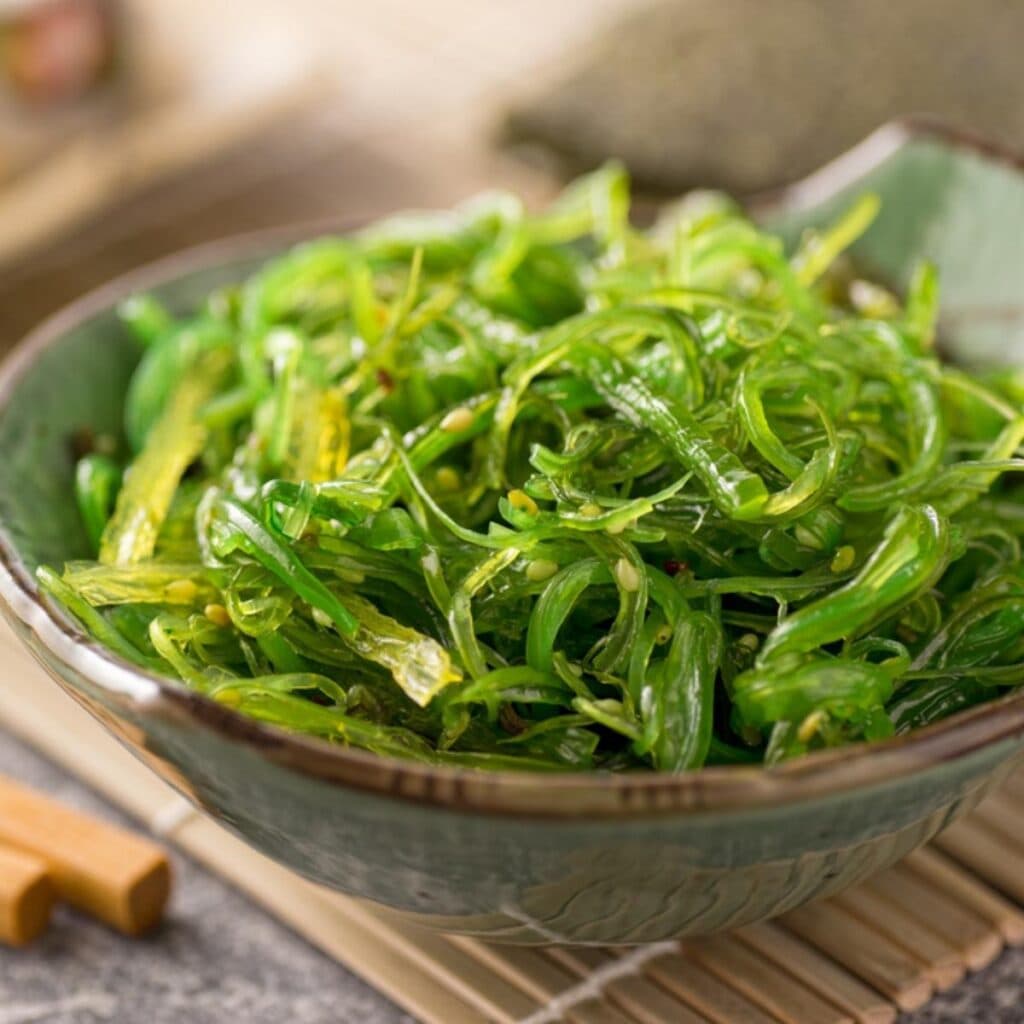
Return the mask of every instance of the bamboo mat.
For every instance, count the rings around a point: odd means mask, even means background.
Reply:
[[[42,673],[5,626],[0,626],[0,725],[25,739],[163,837],[238,887],[293,929],[427,1024],[779,1024],[881,1024],[926,1004],[932,995],[991,963],[1006,945],[1024,945],[1024,774],[1018,774],[974,814],[898,865],[847,893],[728,935],[687,943],[666,942],[632,949],[502,947],[416,929],[391,912],[314,886],[257,853],[198,812],[137,761]]]

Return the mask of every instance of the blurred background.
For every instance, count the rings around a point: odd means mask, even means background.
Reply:
[[[891,117],[912,113],[935,114],[1018,147],[1024,144],[1024,85],[1017,52],[1024,35],[1024,4],[1011,0],[606,0],[373,0],[5,0],[0,3],[0,350],[7,347],[51,309],[115,274],[184,246],[242,231],[305,220],[358,221],[397,207],[447,205],[485,186],[511,187],[540,202],[566,176],[615,155],[627,163],[639,188],[657,195],[710,185],[747,197],[796,179],[837,155]]]

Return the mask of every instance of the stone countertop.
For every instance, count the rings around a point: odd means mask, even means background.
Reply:
[[[168,920],[155,934],[144,940],[127,940],[66,909],[58,908],[50,930],[34,946],[15,951],[0,948],[0,1024],[241,1024],[412,1024],[412,1019],[345,969],[317,951],[220,880],[181,856],[175,855],[176,888]],[[1008,951],[995,965],[934,1000],[925,1010],[905,1018],[901,1024],[1020,1024],[1024,1019],[1024,951]],[[86,787],[13,738],[0,731],[0,771],[46,791],[65,802],[114,821],[131,824]]]

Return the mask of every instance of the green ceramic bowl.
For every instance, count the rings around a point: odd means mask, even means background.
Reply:
[[[39,596],[32,569],[85,554],[85,539],[72,501],[69,438],[80,427],[117,433],[135,350],[112,313],[119,299],[140,289],[152,290],[172,307],[187,308],[216,285],[238,278],[285,241],[264,238],[202,249],[118,281],[51,319],[25,342],[0,375],[0,603],[16,631],[57,681],[175,787],[259,850],[322,884],[389,905],[439,927],[512,942],[638,943],[728,928],[771,916],[860,880],[906,854],[971,806],[1010,769],[1024,748],[1024,693],[982,706],[904,738],[815,755],[770,770],[716,767],[697,774],[574,775],[484,774],[399,762],[275,731],[191,693],[178,683],[147,675],[101,649]],[[935,129],[901,125],[886,128],[842,159],[758,210],[788,237],[831,216],[855,193],[869,187],[882,195],[884,213],[857,249],[861,264],[899,285],[920,256],[932,257],[942,270],[948,343],[961,360],[1024,357],[1024,169],[993,149]]]

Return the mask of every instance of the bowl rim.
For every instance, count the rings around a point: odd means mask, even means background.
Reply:
[[[543,819],[605,819],[747,811],[831,796],[857,788],[875,786],[970,755],[987,746],[1024,736],[1024,691],[999,698],[900,737],[815,753],[777,766],[712,766],[693,773],[634,772],[544,773],[477,770],[404,761],[289,732],[245,716],[188,689],[179,681],[151,674],[101,647],[40,591],[0,521],[0,610],[23,625],[51,655],[104,691],[110,701],[132,709],[135,717],[154,715],[212,730],[230,743],[241,744],[281,766],[316,780],[383,797],[476,814],[522,816]],[[269,257],[286,245],[351,226],[335,220],[319,220],[238,235],[179,251],[107,282],[48,317],[11,351],[0,367],[0,413],[6,407],[19,382],[43,352],[75,328],[110,309],[127,296],[224,263]],[[800,182],[754,199],[751,207],[758,211],[815,200],[836,191],[911,140],[929,139],[1008,166],[1024,175],[1024,160],[995,143],[930,119],[910,118],[886,124],[854,148]],[[63,687],[74,693],[74,686],[58,678]]]

